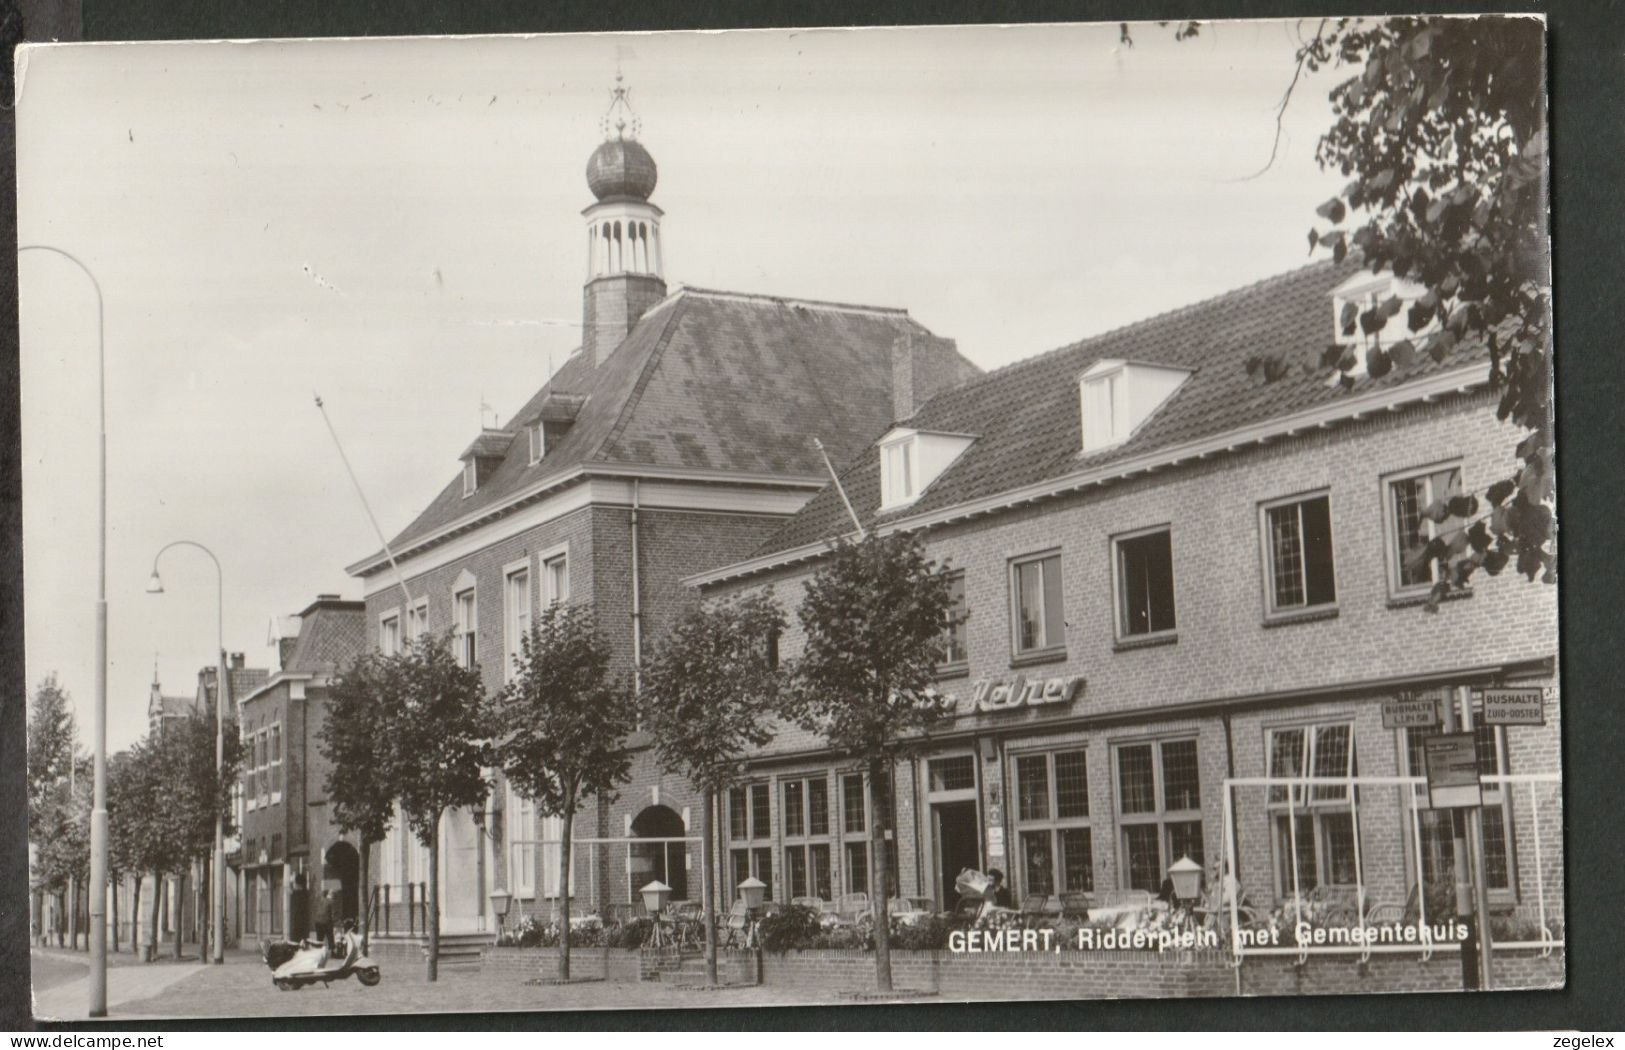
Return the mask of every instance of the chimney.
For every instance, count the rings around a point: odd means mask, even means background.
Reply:
[[[620,273],[591,280],[585,285],[582,348],[593,366],[601,364],[624,340],[642,316],[666,296],[666,284],[659,276],[625,273]]]
[[[245,654],[241,652],[229,653],[229,669],[243,669],[245,666]]]
[[[894,422],[900,422],[909,418],[936,394],[958,385],[981,373],[976,366],[959,354],[955,340],[935,336],[925,332],[907,331],[893,342],[891,353],[891,382]]]
[[[316,601],[335,601],[340,600],[340,595],[336,593],[321,593],[316,596]]]

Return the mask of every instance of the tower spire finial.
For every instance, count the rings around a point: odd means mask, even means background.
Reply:
[[[602,131],[606,140],[610,139],[613,128],[615,139],[631,138],[636,139],[641,129],[641,122],[630,105],[630,89],[625,86],[621,65],[621,59],[618,53],[614,87],[610,91],[610,103],[600,122]]]

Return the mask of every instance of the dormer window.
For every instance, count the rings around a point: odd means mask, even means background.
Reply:
[[[1336,381],[1343,373],[1359,378],[1367,373],[1366,350],[1373,344],[1374,334],[1366,332],[1361,315],[1392,300],[1398,300],[1398,308],[1387,316],[1386,322],[1375,336],[1385,348],[1404,339],[1414,340],[1437,331],[1440,326],[1435,317],[1423,328],[1413,331],[1407,319],[1411,306],[1426,293],[1425,287],[1416,282],[1399,279],[1390,272],[1374,274],[1362,271],[1332,290],[1333,344],[1344,348],[1355,359],[1348,369],[1337,368],[1332,378]]]
[[[916,436],[911,435],[882,445],[882,507],[887,508],[914,501],[917,495],[915,486],[917,449]]]
[[[882,501],[880,510],[885,511],[911,504],[975,441],[974,436],[903,428],[896,428],[880,439]]]
[[[464,460],[463,471],[463,494],[465,498],[476,491],[478,482],[476,462],[472,456]]]
[[[529,464],[534,464],[542,460],[546,452],[546,438],[544,425],[541,420],[537,420],[527,428],[529,435]]]
[[[1117,446],[1125,442],[1190,375],[1191,369],[1126,361],[1121,359],[1105,359],[1093,364],[1079,376],[1082,429],[1082,453],[1088,454]]]

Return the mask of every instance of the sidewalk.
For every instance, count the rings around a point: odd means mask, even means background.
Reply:
[[[30,953],[32,967],[36,975],[33,994],[33,1014],[38,1020],[83,1020],[87,1018],[89,998],[88,955],[67,949],[33,948]],[[109,1016],[116,1017],[120,1005],[151,998],[209,967],[196,960],[143,963],[130,954],[108,955],[107,996]],[[247,950],[231,950],[226,955],[226,967],[242,963],[260,964],[257,954]]]

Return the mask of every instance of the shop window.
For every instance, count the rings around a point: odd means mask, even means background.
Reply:
[[[1269,614],[1283,614],[1332,607],[1336,599],[1329,497],[1323,495],[1268,504],[1262,508]]]
[[[1427,592],[1436,581],[1437,567],[1433,559],[1418,565],[1415,561],[1441,526],[1425,515],[1431,505],[1462,493],[1462,473],[1458,465],[1395,476],[1386,480],[1387,506],[1385,534],[1388,554],[1390,592],[1396,596]]]
[[[1025,895],[1093,891],[1092,837],[1088,821],[1087,756],[1083,749],[1017,755],[1015,763],[1017,803],[1016,818],[1021,892]]]
[[[946,623],[942,640],[943,653],[942,664],[948,666],[963,664],[968,660],[965,623],[968,616],[965,593],[963,572],[955,572],[948,577],[950,604],[945,614]]]
[[[787,780],[782,783],[785,887],[787,898],[815,897],[832,901],[830,828],[828,816],[828,781],[823,775],[810,778]]]
[[[1011,565],[1014,652],[1018,656],[1062,648],[1065,643],[1060,554],[1052,553],[1014,561]]]
[[[1120,638],[1136,638],[1174,632],[1176,624],[1170,529],[1158,529],[1119,538],[1114,541],[1116,553],[1115,575],[1118,594],[1117,627]]]
[[[1267,796],[1272,818],[1277,891],[1283,897],[1297,890],[1304,893],[1319,886],[1352,886],[1359,880],[1350,784],[1318,784],[1310,786],[1299,784],[1271,784]],[[1353,778],[1356,769],[1352,725],[1344,722],[1273,728],[1267,731],[1268,775],[1273,778],[1312,777]]]
[[[1486,889],[1507,899],[1512,891],[1512,867],[1513,845],[1509,798],[1504,786],[1496,783],[1483,783],[1482,788],[1482,814]],[[1450,811],[1419,808],[1417,812],[1422,853],[1421,862],[1424,882],[1432,886],[1453,885],[1453,850]],[[1506,773],[1504,727],[1479,725],[1474,729],[1480,775],[1498,775]],[[1403,730],[1405,775],[1426,776],[1422,740],[1440,731],[1433,728],[1411,727]],[[1418,785],[1424,805],[1426,788]],[[1407,850],[1414,848],[1414,841],[1407,839]]]
[[[1129,888],[1159,892],[1169,866],[1184,857],[1205,866],[1200,800],[1200,781],[1196,738],[1184,738],[1123,744],[1116,746],[1118,820],[1123,861],[1118,878]]]

